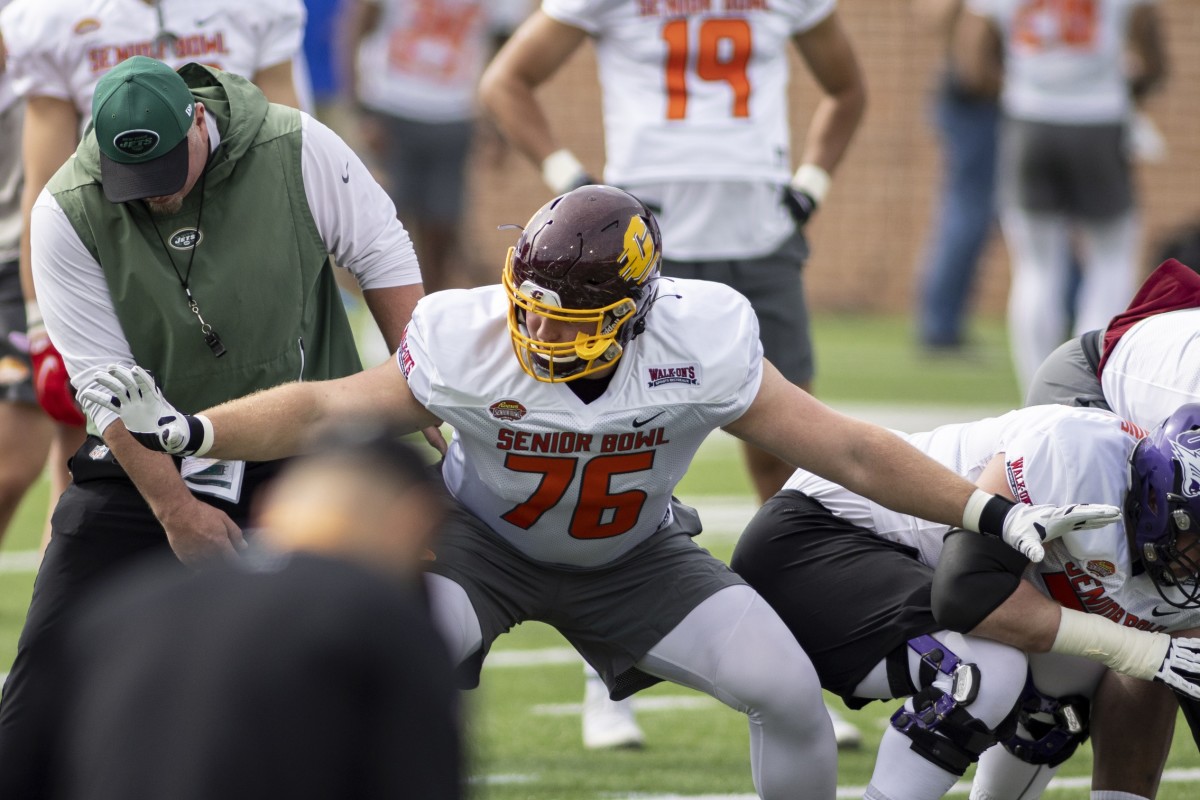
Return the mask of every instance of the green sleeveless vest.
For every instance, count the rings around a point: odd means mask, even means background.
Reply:
[[[309,209],[302,180],[300,114],[294,109],[270,104],[250,82],[228,73],[190,64],[179,70],[195,96],[215,118],[222,138],[204,174],[175,216],[152,217],[142,202],[108,203],[99,184],[99,160],[94,131],[89,130],[77,153],[47,184],[89,252],[101,263],[121,327],[138,364],[151,371],[171,403],[189,413],[290,380],[339,378],[362,368],[326,250]],[[205,342],[197,316],[190,309],[180,278],[186,278],[201,316],[214,328],[228,352],[218,359]],[[191,247],[196,247],[189,274]]]

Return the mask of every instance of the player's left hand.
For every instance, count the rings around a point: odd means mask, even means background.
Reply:
[[[1200,699],[1200,639],[1192,638],[1172,638],[1168,647],[1166,655],[1153,678],[1154,682],[1165,683],[1175,691],[1195,699]]]
[[[806,192],[791,185],[785,185],[783,189],[783,202],[799,228],[803,228],[819,205],[817,200]]]
[[[1018,503],[1010,508],[1004,519],[1002,537],[1005,542],[1034,562],[1040,562],[1044,557],[1043,543],[1059,538],[1069,532],[1100,528],[1121,520],[1121,510],[1116,506],[1101,504],[1078,504],[1060,507],[1048,504],[1033,505]]]
[[[150,375],[142,368],[110,365],[106,372],[96,376],[93,381],[106,391],[90,387],[82,391],[79,396],[80,402],[90,402],[119,414],[125,426],[137,441],[147,448],[174,455],[187,456],[208,448],[203,446],[211,442],[201,418],[181,413],[166,400]]]

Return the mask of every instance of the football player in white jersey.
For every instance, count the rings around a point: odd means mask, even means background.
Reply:
[[[751,522],[736,547],[731,565],[779,612],[811,658],[824,686],[860,706],[871,699],[910,696],[885,733],[866,800],[941,798],[975,759],[980,759],[972,797],[999,800],[1038,797],[1057,767],[1087,738],[1088,702],[1106,667],[1200,697],[1200,639],[1172,639],[1161,632],[1200,629],[1200,405],[1189,404],[1149,434],[1109,412],[1063,406],[1030,407],[998,417],[906,436],[914,446],[981,486],[1025,503],[1056,503],[1070,497],[1125,507],[1125,518],[1100,530],[1068,534],[1046,545],[1045,559],[1021,573],[1028,562],[1013,551],[982,552],[969,549],[980,537],[893,512],[833,482],[800,469]],[[971,572],[1008,584],[1000,595],[972,592]]]
[[[670,494],[706,436],[719,427],[901,511],[996,534],[1037,558],[1047,541],[1069,530],[1105,525],[1120,515],[1115,506],[1027,506],[986,493],[933,461],[886,430],[836,413],[788,381],[762,356],[755,317],[744,297],[720,283],[660,277],[661,239],[655,218],[637,198],[610,186],[585,186],[554,199],[534,215],[507,256],[502,285],[434,293],[419,301],[395,360],[339,381],[290,383],[192,416],[175,410],[141,368],[113,367],[80,394],[85,408],[114,411],[143,445],[176,453],[265,458],[296,452],[321,421],[371,412],[414,430],[444,421],[455,430],[441,471],[455,505],[429,568],[434,606],[456,662],[478,666],[496,637],[523,620],[537,619],[555,626],[595,667],[618,698],[663,679],[704,691],[750,716],[753,783],[763,798],[835,797],[836,745],[811,663],[774,611],[730,569],[692,542],[700,522]]]
[[[542,0],[541,6],[514,35],[489,66],[480,83],[480,97],[510,141],[540,167],[546,182],[557,194],[592,180],[578,159],[554,136],[535,93],[589,37],[595,46],[602,95],[605,149],[604,182],[631,190],[654,210],[664,231],[663,275],[725,282],[748,298],[758,317],[764,353],[787,379],[808,390],[815,372],[801,268],[809,253],[802,228],[829,190],[831,174],[841,160],[862,117],[866,94],[856,56],[836,12],[836,0],[801,0],[686,2],[612,2],[608,0]],[[811,120],[799,169],[793,170],[787,89],[791,60],[797,51],[823,94]],[[611,741],[641,741],[630,709],[592,703],[600,687],[589,679],[584,706],[584,740],[588,747]],[[742,443],[749,474],[761,502],[779,490],[792,467],[764,450]],[[834,716],[840,743],[855,747],[862,736],[850,724]]]
[[[997,172],[1002,227],[1011,258],[1013,276],[1008,312],[1013,358],[1021,388],[1027,389],[1038,366],[1067,336],[1067,305],[1062,301],[1072,240],[1083,268],[1074,317],[1076,335],[1102,325],[1128,302],[1134,291],[1139,234],[1127,132],[1137,102],[1157,86],[1165,75],[1165,48],[1154,0],[1087,0],[1083,2],[1045,2],[1041,0],[969,0],[959,24],[956,47],[967,85],[981,91],[1000,89],[1002,120]]]
[[[541,8],[521,26],[485,71],[480,84],[481,99],[509,140],[541,168],[546,182],[557,194],[591,180],[582,164],[554,135],[535,93],[589,37],[595,46],[602,95],[605,148],[604,182],[630,190],[654,209],[664,232],[664,275],[724,281],[749,298],[759,319],[766,355],[792,383],[808,388],[814,373],[800,269],[809,250],[800,230],[829,190],[830,175],[842,159],[865,108],[865,87],[854,51],[836,12],[836,0],[786,0],[734,2],[612,2],[608,0],[542,0]],[[822,90],[797,171],[793,173],[787,89],[793,46]],[[790,467],[762,450],[746,449],[748,468],[760,500],[773,495],[790,473]]]
[[[8,71],[15,92],[26,100],[22,145],[24,184],[21,204],[23,219],[20,272],[31,355],[37,372],[53,378],[38,382],[39,401],[56,422],[50,453],[52,476],[51,508],[69,481],[66,460],[83,442],[85,431],[62,360],[47,334],[36,302],[29,248],[31,210],[45,183],[74,152],[91,114],[92,96],[97,82],[110,68],[134,55],[149,55],[177,67],[194,60],[251,78],[271,101],[298,107],[291,62],[302,42],[305,14],[302,0],[93,0],[15,0],[0,12],[0,26],[8,52]]]
[[[1083,334],[1062,345],[1038,368],[1026,398],[1026,405],[1057,403],[1106,409],[1147,428],[1182,404],[1200,402],[1200,276],[1173,255],[1192,265],[1200,262],[1186,239],[1168,242],[1162,250],[1162,263],[1147,277],[1127,309],[1112,319],[1105,328]],[[1132,680],[1118,674],[1105,675],[1094,700],[1097,733],[1093,740],[1094,761],[1093,786],[1145,797],[1154,796],[1167,755],[1178,708],[1182,708],[1195,740],[1200,744],[1200,702],[1175,697],[1161,688]],[[1119,722],[1104,725],[1105,718]]]

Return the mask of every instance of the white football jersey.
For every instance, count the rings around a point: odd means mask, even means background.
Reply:
[[[478,78],[491,54],[493,36],[512,31],[529,12],[528,0],[369,0],[379,8],[380,19],[376,28],[363,39],[357,53],[358,99],[373,110],[432,123],[468,120],[475,116],[475,95]]]
[[[46,96],[70,101],[80,114],[84,127],[90,119],[92,94],[98,81],[107,71],[134,54],[161,59],[175,68],[194,61],[251,78],[263,69],[292,59],[301,46],[306,13],[302,0],[161,0],[162,27],[156,5],[142,0],[16,0],[0,14],[15,89],[21,96]]]
[[[1019,119],[1066,124],[1110,123],[1124,120],[1132,109],[1125,69],[1124,51],[1131,9],[1153,0],[1088,0],[1084,2],[1045,2],[1041,0],[968,0],[969,9],[993,19],[1002,31],[1006,69],[1001,101],[1006,112]]]
[[[617,559],[670,521],[670,495],[708,433],[741,417],[756,395],[763,374],[757,320],[744,298],[721,283],[663,279],[660,297],[648,314],[646,331],[627,346],[604,393],[591,403],[583,403],[567,385],[538,382],[520,369],[505,321],[510,302],[500,286],[438,292],[419,301],[397,356],[416,399],[455,429],[442,471],[449,491],[502,538],[533,560],[576,567],[597,567]]]
[[[1153,315],[1140,321],[1123,334],[1114,347],[1101,373],[1101,384],[1104,397],[1114,412],[1146,428],[1156,427],[1181,405],[1200,402],[1200,309],[1184,309]],[[1146,353],[1154,353],[1154,358],[1147,358]]]
[[[967,479],[975,481],[995,455],[1004,452],[1009,488],[1020,501],[1033,504],[1103,503],[1123,507],[1127,490],[1129,454],[1146,431],[1107,411],[1060,406],[1033,406],[975,422],[942,426],[930,432],[902,435],[920,450]],[[1061,605],[1105,616],[1124,625],[1151,630],[1180,630],[1200,625],[1200,610],[1183,611],[1163,602],[1149,576],[1139,571],[1135,576],[1124,524],[1119,522],[1101,529],[1071,533],[1046,544],[1044,561],[1030,566],[1025,575]],[[936,566],[947,527],[888,510],[810,473],[798,470],[784,486],[812,496],[835,514],[878,533],[882,537],[918,549],[922,562]]]
[[[552,18],[588,32],[594,39],[603,98],[606,151],[605,182],[625,186],[661,180],[763,179],[785,184],[791,171],[787,92],[789,38],[818,24],[835,10],[834,0],[600,0],[543,0],[542,11]]]

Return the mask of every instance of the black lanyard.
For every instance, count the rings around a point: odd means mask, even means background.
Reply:
[[[196,237],[191,246],[186,271],[181,275],[151,213],[151,221],[168,261],[177,277],[184,292],[190,310],[200,323],[202,335],[206,344],[217,358],[223,357],[227,351],[219,335],[212,326],[204,320],[189,286],[190,275],[196,250],[201,238],[201,225],[207,172],[207,168],[200,179],[200,204],[197,216]]]

